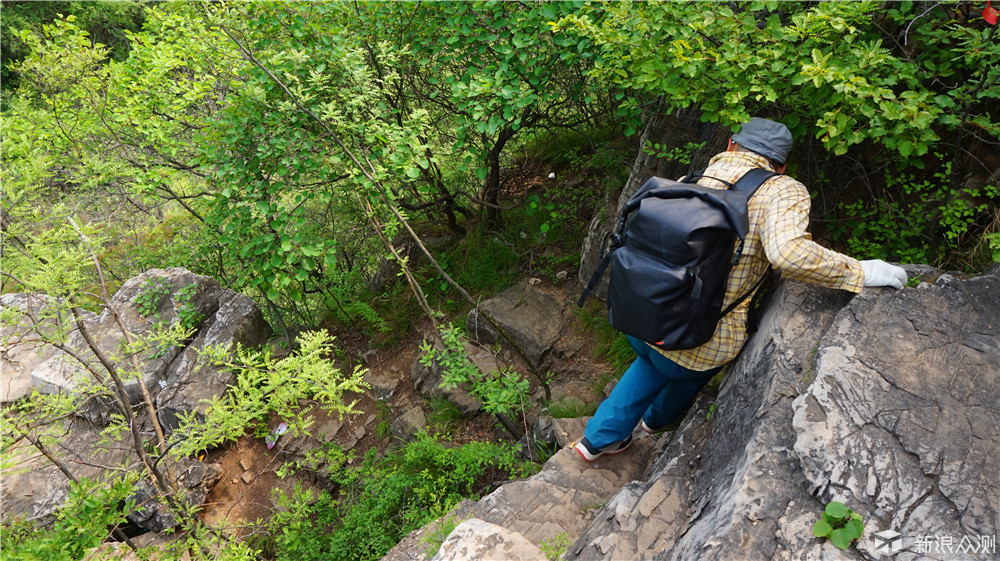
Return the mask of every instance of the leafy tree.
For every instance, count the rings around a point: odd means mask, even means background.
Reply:
[[[575,2],[551,2],[528,4],[501,2],[447,4],[368,3],[360,10],[357,30],[370,29],[366,43],[369,49],[377,39],[395,38],[399,45],[402,81],[396,89],[384,91],[385,105],[398,113],[420,107],[430,111],[437,129],[431,147],[456,170],[475,174],[475,182],[482,182],[471,199],[485,206],[487,218],[496,223],[500,216],[501,167],[508,144],[521,133],[537,128],[571,128],[595,122],[609,105],[594,103],[603,98],[584,75],[592,49],[591,41],[551,33],[547,23],[573,12]],[[455,194],[441,183],[442,173],[435,166],[439,158],[430,157],[422,175],[445,201],[453,201]]]
[[[62,1],[44,2],[6,0],[0,6],[3,24],[0,28],[0,79],[5,97],[18,87],[20,76],[11,65],[20,62],[25,56],[29,49],[18,35],[21,30],[39,31],[42,26],[66,15],[74,17],[82,28],[97,41],[110,47],[112,55],[117,61],[128,57],[130,47],[126,32],[139,30],[144,20],[144,8],[148,2],[141,0],[118,2],[105,0],[90,2],[66,2]]]
[[[554,26],[593,40],[600,48],[591,73],[607,77],[639,94],[624,101],[624,107],[637,116],[643,99],[661,98],[664,113],[694,107],[703,122],[718,122],[727,127],[745,121],[750,115],[765,114],[781,119],[804,144],[813,137],[834,157],[844,155],[868,164],[879,183],[878,170],[888,166],[894,175],[912,168],[936,172],[950,165],[952,172],[941,187],[949,194],[941,202],[940,215],[952,216],[968,203],[996,213],[996,195],[977,190],[973,200],[959,194],[965,179],[957,170],[971,168],[974,173],[988,177],[1000,163],[989,156],[1000,142],[1000,128],[995,110],[1000,75],[992,61],[1000,54],[995,27],[986,25],[980,17],[969,18],[969,4],[935,4],[922,9],[918,3],[743,2],[712,5],[711,11],[696,3],[655,2],[647,3],[589,4]],[[907,207],[912,201],[897,183],[846,196],[861,200],[873,216],[884,215],[889,207]],[[946,235],[955,228],[944,224],[945,232],[934,233],[938,245],[950,249]],[[906,222],[905,229],[926,233],[934,224]],[[991,219],[980,212],[977,219],[981,227]],[[907,209],[896,217],[911,215]]]
[[[238,66],[221,63],[226,43],[217,46],[205,40],[211,37],[197,18],[184,13],[186,5],[178,4],[170,12],[152,11],[144,33],[132,36],[134,48],[130,57],[122,62],[108,60],[108,49],[90,38],[69,16],[44,26],[41,33],[22,32],[23,41],[33,49],[17,67],[23,78],[18,96],[4,112],[4,228],[22,236],[38,223],[31,214],[55,200],[73,206],[88,222],[103,222],[112,241],[141,240],[139,233],[179,208],[200,222],[207,194],[197,158],[197,135],[224,98]],[[211,269],[207,254],[201,271],[226,279],[225,270]],[[137,272],[110,267],[110,274],[131,275]]]

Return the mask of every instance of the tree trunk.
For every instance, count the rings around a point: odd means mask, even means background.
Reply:
[[[685,175],[695,167],[699,169],[704,166],[710,156],[719,151],[712,142],[718,131],[718,125],[700,123],[700,109],[693,108],[667,113],[661,104],[658,110],[643,115],[644,126],[639,138],[639,148],[628,179],[621,189],[607,193],[603,205],[592,220],[581,248],[581,261],[578,277],[581,284],[586,285],[601,261],[601,249],[604,241],[617,225],[625,204],[641,185],[652,176],[675,178]],[[685,165],[646,153],[643,148],[648,143],[659,143],[667,151],[690,142],[706,142],[706,147],[692,159],[693,165]],[[605,274],[592,294],[602,299],[606,298],[609,275]]]
[[[486,218],[489,225],[495,228],[501,225],[501,217],[499,200],[500,184],[500,157],[507,142],[514,136],[514,132],[509,128],[504,128],[499,131],[496,141],[487,154],[488,173],[484,185],[482,199],[487,203],[486,212]]]

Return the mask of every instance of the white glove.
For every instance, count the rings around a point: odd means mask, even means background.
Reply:
[[[876,260],[865,260],[860,262],[864,273],[864,287],[875,287],[890,286],[900,290],[908,280],[907,275],[904,269],[898,266],[890,264],[882,260],[874,259]]]

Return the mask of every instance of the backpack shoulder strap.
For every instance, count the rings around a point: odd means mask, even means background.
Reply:
[[[781,174],[761,168],[754,168],[743,175],[732,188],[746,195],[748,201],[764,183],[773,177]],[[769,263],[764,275],[761,278],[752,288],[733,302],[722,311],[720,318],[728,314],[758,289],[769,275],[772,265]],[[743,250],[743,242],[742,239],[736,251],[732,266],[736,265],[740,258]]]
[[[746,195],[747,199],[751,198],[762,185],[771,178],[781,174],[762,168],[754,168],[744,174],[731,188]]]

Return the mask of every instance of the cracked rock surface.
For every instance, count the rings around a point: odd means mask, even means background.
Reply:
[[[937,283],[897,292],[865,293],[856,298],[836,317],[833,328],[821,339],[815,365],[816,379],[793,403],[793,424],[797,437],[794,449],[811,489],[823,497],[835,497],[857,507],[876,526],[902,533],[904,550],[921,550],[919,539],[927,536],[952,537],[956,545],[965,537],[996,536],[1000,495],[1000,340],[997,317],[1000,309],[1000,278],[995,274],[962,281],[943,275]],[[866,541],[857,548],[872,559],[880,555]],[[975,548],[968,544],[961,553],[975,560]]]

